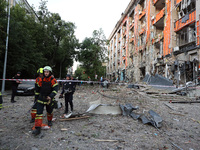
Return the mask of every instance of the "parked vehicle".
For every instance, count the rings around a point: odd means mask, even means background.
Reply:
[[[31,96],[35,94],[34,92],[35,90],[35,81],[23,81],[21,85],[20,83],[17,89],[17,95],[20,96],[22,95],[27,96]]]

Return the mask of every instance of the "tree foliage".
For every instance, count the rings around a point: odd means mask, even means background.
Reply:
[[[97,30],[93,31],[93,36],[85,39],[81,44],[80,49],[79,60],[82,64],[82,66],[85,70],[85,73],[93,80],[95,79],[95,75],[102,76],[105,74],[105,67],[102,66],[102,63],[105,62],[106,56],[105,54],[106,50],[106,39],[102,29]]]
[[[43,67],[47,65],[51,66],[56,77],[64,77],[66,73],[66,69],[73,64],[73,60],[76,54],[75,48],[76,49],[78,45],[78,41],[74,34],[75,30],[75,25],[74,23],[63,21],[58,13],[53,13],[49,12],[46,5],[47,1],[41,1],[38,12],[36,12],[37,16],[36,16],[25,8],[22,3],[11,8],[10,27],[8,50],[7,68],[6,77],[11,78],[18,71],[22,71],[22,78],[33,78],[38,68]],[[5,51],[6,32],[7,24],[7,17],[6,6],[5,0],[0,0],[0,59],[0,78],[1,78],[3,68]]]

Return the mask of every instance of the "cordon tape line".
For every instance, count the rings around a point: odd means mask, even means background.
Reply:
[[[96,81],[91,81],[75,80],[56,80],[59,82],[70,82],[83,83],[87,83],[91,84],[89,83],[100,84],[104,82]],[[171,86],[159,85],[155,85],[139,84],[135,84],[133,85],[139,86],[143,86],[158,87],[168,88],[172,87],[170,88],[174,88],[177,86]],[[37,79],[0,79],[0,80],[15,81],[34,81]],[[108,82],[108,84],[113,84],[124,85],[122,84],[128,85],[132,83],[115,82]],[[188,87],[186,88],[193,89],[200,89],[200,87]]]

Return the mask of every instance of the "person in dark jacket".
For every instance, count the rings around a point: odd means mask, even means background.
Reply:
[[[45,66],[43,70],[43,73],[44,77],[38,79],[40,80],[37,82],[36,91],[36,95],[35,95],[37,102],[37,113],[35,119],[35,129],[32,133],[32,134],[37,135],[41,133],[41,129],[43,118],[43,114],[44,106],[46,106],[48,125],[48,126],[52,126],[53,110],[55,102],[54,98],[56,95],[58,91],[58,85],[57,80],[53,77],[52,76],[52,68],[49,66]],[[39,94],[39,95],[37,94],[38,92]]]
[[[14,96],[15,97],[17,93],[17,89],[19,84],[23,82],[17,80],[16,81],[12,81],[12,92],[11,99],[11,103],[15,103],[16,101],[14,100]],[[21,77],[21,72],[17,72],[17,74],[12,78],[15,79],[21,79],[20,75]]]
[[[62,91],[60,95],[60,97],[63,97],[63,94],[65,94],[65,107],[64,118],[69,112],[68,107],[68,103],[70,104],[71,110],[71,114],[73,111],[73,95],[75,91],[75,84],[73,81],[72,83],[71,77],[70,75],[66,75],[66,79],[67,81],[63,83],[63,86]],[[71,81],[69,81],[70,79]]]

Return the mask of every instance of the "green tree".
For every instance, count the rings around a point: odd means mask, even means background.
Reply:
[[[41,1],[39,9],[36,16],[32,13],[26,10],[26,8],[21,4],[12,7],[11,10],[10,29],[8,50],[7,73],[6,78],[11,78],[17,71],[21,71],[23,78],[33,78],[38,68],[43,67],[46,65],[50,65],[53,69],[56,77],[58,77],[61,73],[64,77],[66,73],[66,68],[73,65],[73,60],[77,53],[75,49],[79,46],[78,41],[74,35],[75,29],[74,23],[66,22],[62,20],[59,14],[49,12],[46,5],[46,1]],[[7,24],[7,19],[6,4],[5,0],[0,0],[0,59],[0,72],[2,76],[2,74],[5,49],[6,32]]]
[[[10,32],[9,37],[8,55],[7,72],[16,73],[17,71],[21,71],[22,72],[24,77],[34,77],[34,74],[39,67],[43,64],[44,60],[43,56],[41,52],[37,47],[35,40],[36,30],[37,32],[37,24],[35,21],[35,19],[31,14],[27,15],[26,9],[19,5],[15,5],[17,6],[11,8]],[[12,77],[14,75],[8,73],[8,77]]]
[[[85,38],[85,39],[81,44],[80,49],[79,60],[82,64],[82,66],[85,70],[86,74],[91,77],[92,81],[93,80],[95,79],[95,75],[96,73],[99,77],[104,75],[104,68],[102,65],[103,61],[104,62],[106,58],[105,52],[106,54],[106,39],[102,29],[98,30],[93,31],[93,36],[89,38]]]
[[[73,60],[75,57],[76,53],[75,49],[76,49],[78,45],[78,41],[75,36],[74,34],[75,30],[75,26],[74,23],[69,22],[65,22],[65,21],[61,19],[60,15],[56,13],[50,13],[47,8],[46,5],[46,1],[42,1],[38,13],[39,19],[41,23],[41,26],[42,30],[41,35],[42,35],[39,41],[43,41],[43,45],[41,45],[41,49],[43,52],[44,56],[47,60],[45,64],[48,65],[52,66],[55,74],[55,76],[64,77],[66,73],[66,68],[73,65]]]
[[[3,70],[4,59],[6,44],[6,33],[7,23],[7,19],[6,6],[7,8],[6,1],[4,0],[0,0],[0,78],[2,78]]]

